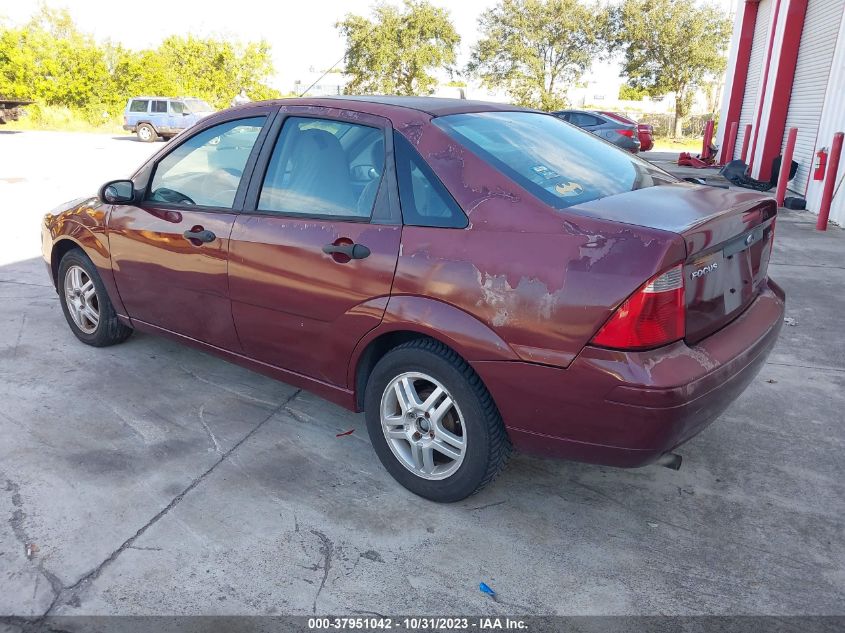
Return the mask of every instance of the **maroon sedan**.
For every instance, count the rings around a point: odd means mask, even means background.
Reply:
[[[784,292],[766,276],[777,215],[773,199],[686,183],[548,114],[503,105],[431,98],[352,97],[286,100],[251,104],[211,115],[160,150],[129,179],[107,183],[97,195],[44,218],[42,250],[71,330],[82,342],[99,347],[121,342],[135,330],[165,335],[318,394],[348,408],[364,411],[373,448],[388,471],[412,492],[439,501],[456,501],[480,489],[500,473],[513,447],[531,453],[625,467],[673,461],[671,452],[714,420],[751,382],[776,341],[784,312]]]

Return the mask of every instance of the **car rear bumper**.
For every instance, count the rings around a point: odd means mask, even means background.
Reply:
[[[691,347],[682,341],[659,349],[640,352],[624,352],[588,347],[565,369],[520,362],[478,362],[473,364],[496,400],[515,448],[528,453],[624,467],[647,465],[694,436],[712,422],[739,396],[758,373],[776,341],[784,320],[784,292],[769,279],[765,289],[745,312],[727,326]]]

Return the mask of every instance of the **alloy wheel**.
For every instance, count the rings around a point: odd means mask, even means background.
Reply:
[[[389,446],[394,455],[404,467],[419,477],[428,480],[441,480],[453,475],[460,467],[466,453],[467,440],[463,416],[450,393],[441,383],[427,374],[416,372],[407,372],[399,375],[389,382],[382,395],[380,411],[382,430]]]
[[[100,319],[99,303],[94,282],[82,267],[74,265],[67,269],[64,281],[64,291],[68,311],[75,325],[83,332],[87,334],[93,334],[97,329]]]

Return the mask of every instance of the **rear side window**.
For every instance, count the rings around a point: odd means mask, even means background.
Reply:
[[[394,132],[394,146],[401,207],[404,225],[452,228],[465,228],[468,223],[466,216],[437,177],[403,135]]]
[[[149,102],[146,100],[133,100],[130,105],[130,112],[143,113],[147,112],[148,104]]]
[[[167,113],[167,101],[153,101],[152,106],[152,112],[157,113]]]
[[[568,120],[575,125],[581,127],[602,125],[604,121],[592,115],[578,112],[572,112]]]
[[[384,166],[384,134],[383,129],[328,119],[290,117],[285,122],[269,163],[258,203],[258,209],[262,211],[309,216],[364,219],[370,218],[380,183]]]
[[[596,138],[591,134],[568,125],[554,116],[533,112],[483,112],[478,113],[449,115],[433,119],[433,123],[457,141],[531,193],[551,206],[559,209],[624,192],[678,181],[673,177],[647,162]]]

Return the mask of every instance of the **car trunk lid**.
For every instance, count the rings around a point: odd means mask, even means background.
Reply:
[[[766,199],[753,203],[747,203],[713,215],[684,233],[688,256],[684,266],[684,275],[686,302],[686,341],[695,343],[719,329],[744,311],[762,290],[766,278],[775,226],[776,207],[773,200]]]
[[[686,306],[686,341],[692,344],[715,332],[742,313],[760,292],[766,279],[777,209],[774,200],[752,192],[736,192],[720,188],[682,183],[650,187],[600,199],[578,206],[577,210],[591,216],[673,232],[680,235],[685,242],[687,257],[683,263]]]

